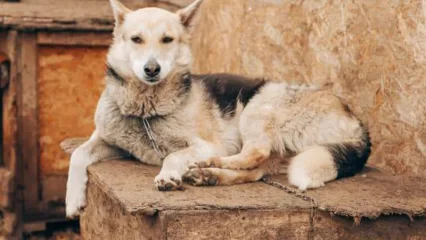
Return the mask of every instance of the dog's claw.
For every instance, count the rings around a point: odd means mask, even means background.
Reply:
[[[192,169],[199,168],[198,163],[194,163],[188,166],[188,171]]]
[[[184,180],[185,180],[190,184],[196,186],[214,186],[218,184],[218,176],[214,175],[212,171],[208,169],[194,168],[188,171],[184,176]]]
[[[154,181],[155,186],[157,190],[162,191],[169,191],[182,189],[182,181],[180,176],[178,172],[172,171],[168,171],[170,172],[162,172],[158,175],[156,177]]]
[[[204,161],[197,162],[193,164],[189,167],[190,169],[199,168],[220,168],[221,164],[220,163],[220,158],[211,158]]]

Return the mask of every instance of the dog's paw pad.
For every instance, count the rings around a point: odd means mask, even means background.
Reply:
[[[175,171],[168,171],[166,172],[159,172],[161,173],[155,177],[154,183],[157,190],[162,191],[168,191],[177,190],[182,188],[182,181],[180,175]]]
[[[195,169],[190,169],[184,176],[184,180],[193,185],[198,186],[213,186],[218,184],[218,176],[214,175],[212,171],[208,169],[194,168]]]

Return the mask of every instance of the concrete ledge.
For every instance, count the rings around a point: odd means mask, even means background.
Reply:
[[[405,215],[410,219],[417,216],[423,216],[426,212],[426,179],[419,177],[413,177],[401,175],[392,175],[382,172],[376,168],[366,167],[362,173],[350,178],[343,179],[328,183],[326,187],[307,191],[303,196],[314,200],[317,208],[323,211],[327,211],[337,215],[348,216],[356,219],[367,218],[372,219],[377,218],[382,215],[390,215],[394,214]],[[285,175],[278,175],[266,179],[285,186],[289,186]]]
[[[426,187],[423,179],[400,176],[390,176],[370,168],[364,173],[354,177],[333,182],[326,187],[301,194],[287,185],[284,175],[269,178],[262,182],[225,187],[194,187],[185,185],[185,190],[173,192],[159,192],[154,189],[152,182],[159,168],[147,166],[135,161],[105,161],[91,166],[89,170],[88,205],[81,217],[81,231],[84,239],[233,239],[419,239],[426,238],[426,220],[423,216],[426,211]]]

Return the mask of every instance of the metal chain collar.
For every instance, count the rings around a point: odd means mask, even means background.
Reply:
[[[164,157],[161,152],[152,133],[151,127],[148,120],[144,118],[145,119],[142,119],[143,124],[150,141],[151,141],[152,146],[160,159],[163,160],[164,158]]]

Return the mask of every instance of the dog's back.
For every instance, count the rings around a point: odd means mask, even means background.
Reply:
[[[232,74],[224,73],[217,73],[215,74],[193,75],[192,80],[196,82],[200,82],[204,86],[208,94],[212,101],[216,102],[223,116],[228,115],[231,117],[233,116],[237,107],[238,101],[245,106],[249,101],[260,89],[265,83],[265,80],[256,78],[248,78],[244,76]]]

